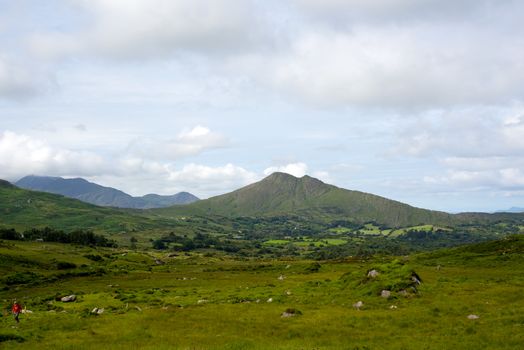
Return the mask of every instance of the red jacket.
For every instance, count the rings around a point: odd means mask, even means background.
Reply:
[[[22,308],[20,304],[16,303],[12,306],[12,312],[15,313],[20,313],[22,310]]]

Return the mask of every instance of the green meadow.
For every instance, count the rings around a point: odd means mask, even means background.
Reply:
[[[349,258],[329,261],[312,261],[300,259],[241,259],[218,254],[133,250],[118,248],[98,248],[43,242],[1,241],[0,246],[1,300],[4,309],[0,318],[0,348],[5,349],[323,349],[521,349],[524,342],[524,236],[512,236],[502,240],[402,257]],[[17,325],[9,311],[13,299],[19,300],[27,310]],[[61,302],[60,297],[76,294],[75,302]],[[413,271],[423,282],[415,286],[410,278]],[[381,297],[381,290],[391,291],[389,298]],[[378,277],[368,277],[371,270],[378,271]],[[363,304],[359,309],[354,306],[360,300]]]

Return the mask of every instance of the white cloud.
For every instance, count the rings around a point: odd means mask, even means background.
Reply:
[[[493,32],[488,28],[466,24],[458,24],[445,26],[418,23],[408,26],[356,26],[350,31],[322,29],[304,31],[296,39],[288,51],[277,52],[270,57],[250,56],[239,60],[235,65],[241,67],[272,89],[295,97],[302,103],[312,103],[323,106],[347,106],[424,108],[450,105],[504,103],[521,97],[524,92],[521,82],[524,77],[524,50],[518,37],[507,37],[501,39],[499,33]]]
[[[446,158],[454,157],[465,158],[522,156],[524,151],[524,115],[521,106],[514,108],[495,109],[485,108],[470,108],[446,112],[431,113],[414,120],[398,134],[399,142],[397,152],[417,156],[440,155]]]
[[[36,91],[36,82],[34,81],[35,77],[32,73],[30,67],[21,65],[20,63],[16,63],[13,58],[8,58],[7,56],[0,53],[0,97],[7,97],[12,98],[32,96]]]
[[[107,165],[101,157],[93,153],[85,151],[73,151],[66,149],[55,148],[48,144],[47,142],[9,131],[5,131],[0,136],[0,178],[5,178],[11,180],[16,180],[21,177],[30,174],[53,175],[93,175],[104,171]]]
[[[424,182],[431,185],[439,185],[448,189],[452,188],[456,189],[457,187],[463,190],[475,190],[514,191],[520,191],[524,190],[524,170],[516,168],[504,168],[500,169],[494,169],[478,171],[458,170],[449,170],[445,176],[428,176],[424,178]]]
[[[301,162],[296,162],[298,163],[292,163],[281,166],[274,166],[264,169],[264,173],[266,176],[271,174],[275,172],[282,172],[290,174],[296,177],[302,177],[307,174],[308,168],[306,164]]]
[[[343,20],[354,22],[352,21],[395,20],[399,20],[428,18],[432,18],[444,16],[448,17],[454,17],[458,15],[463,16],[488,8],[493,8],[493,5],[499,5],[507,3],[511,3],[511,0],[459,0],[453,1],[427,0],[328,0],[321,1],[313,0],[292,0],[298,10],[303,12],[310,17],[326,21]]]
[[[211,131],[210,129],[202,126],[197,126],[191,129],[187,129],[179,133],[175,138],[166,140],[150,139],[138,139],[132,142],[128,149],[129,153],[143,158],[167,160],[176,160],[184,157],[197,155],[210,150],[226,147],[229,142],[226,136],[219,133]]]
[[[255,35],[257,19],[253,16],[256,12],[251,1],[237,0],[201,0],[197,1],[145,0],[94,0],[90,1],[79,1],[80,7],[90,19],[90,26],[77,33],[67,33],[59,32],[34,35],[32,42],[33,50],[46,58],[74,54],[83,54],[115,58],[133,59],[162,57],[177,51],[202,52],[207,53],[233,51],[249,46]]]
[[[220,194],[230,191],[249,184],[259,180],[258,175],[243,168],[229,163],[223,166],[213,167],[191,163],[184,166],[179,170],[172,170],[169,175],[169,181],[178,187],[188,188],[197,193],[202,193],[206,196]]]

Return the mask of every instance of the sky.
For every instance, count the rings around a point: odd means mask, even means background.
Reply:
[[[524,1],[505,0],[37,0],[0,0],[0,178],[15,181],[27,174],[84,178],[137,196],[149,193],[172,194],[185,190],[203,198],[225,193],[259,180],[278,170],[300,177],[306,174],[343,188],[373,193],[423,208],[448,211],[492,211],[524,206]]]

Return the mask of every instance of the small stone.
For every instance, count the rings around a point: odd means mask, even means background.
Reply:
[[[272,303],[273,302],[273,298],[269,298],[267,301],[267,303]]]
[[[386,299],[390,297],[391,295],[391,291],[387,290],[382,290],[381,292],[381,296],[382,298],[386,298]]]
[[[374,270],[370,270],[367,275],[367,277],[374,278],[378,276],[379,274],[379,272],[377,270],[373,269]]]
[[[282,280],[281,281],[285,279],[285,276],[284,275],[280,275],[278,278],[278,280]]]
[[[467,318],[471,320],[474,320],[479,319],[479,316],[474,314],[470,314],[472,315],[468,315]]]
[[[60,300],[63,302],[72,302],[76,301],[77,296],[73,294],[73,295],[66,296],[61,298]]]
[[[289,308],[285,310],[281,315],[282,318],[295,317],[293,316],[301,315],[302,313],[301,311],[291,308]]]
[[[397,309],[397,306],[395,305],[391,305],[389,308],[393,310],[393,309]]]
[[[99,315],[103,313],[104,312],[104,308],[99,308],[95,307],[91,312],[92,314],[96,314]]]
[[[360,310],[364,305],[365,304],[361,301],[356,302],[358,303],[353,304],[353,307],[358,310]]]

